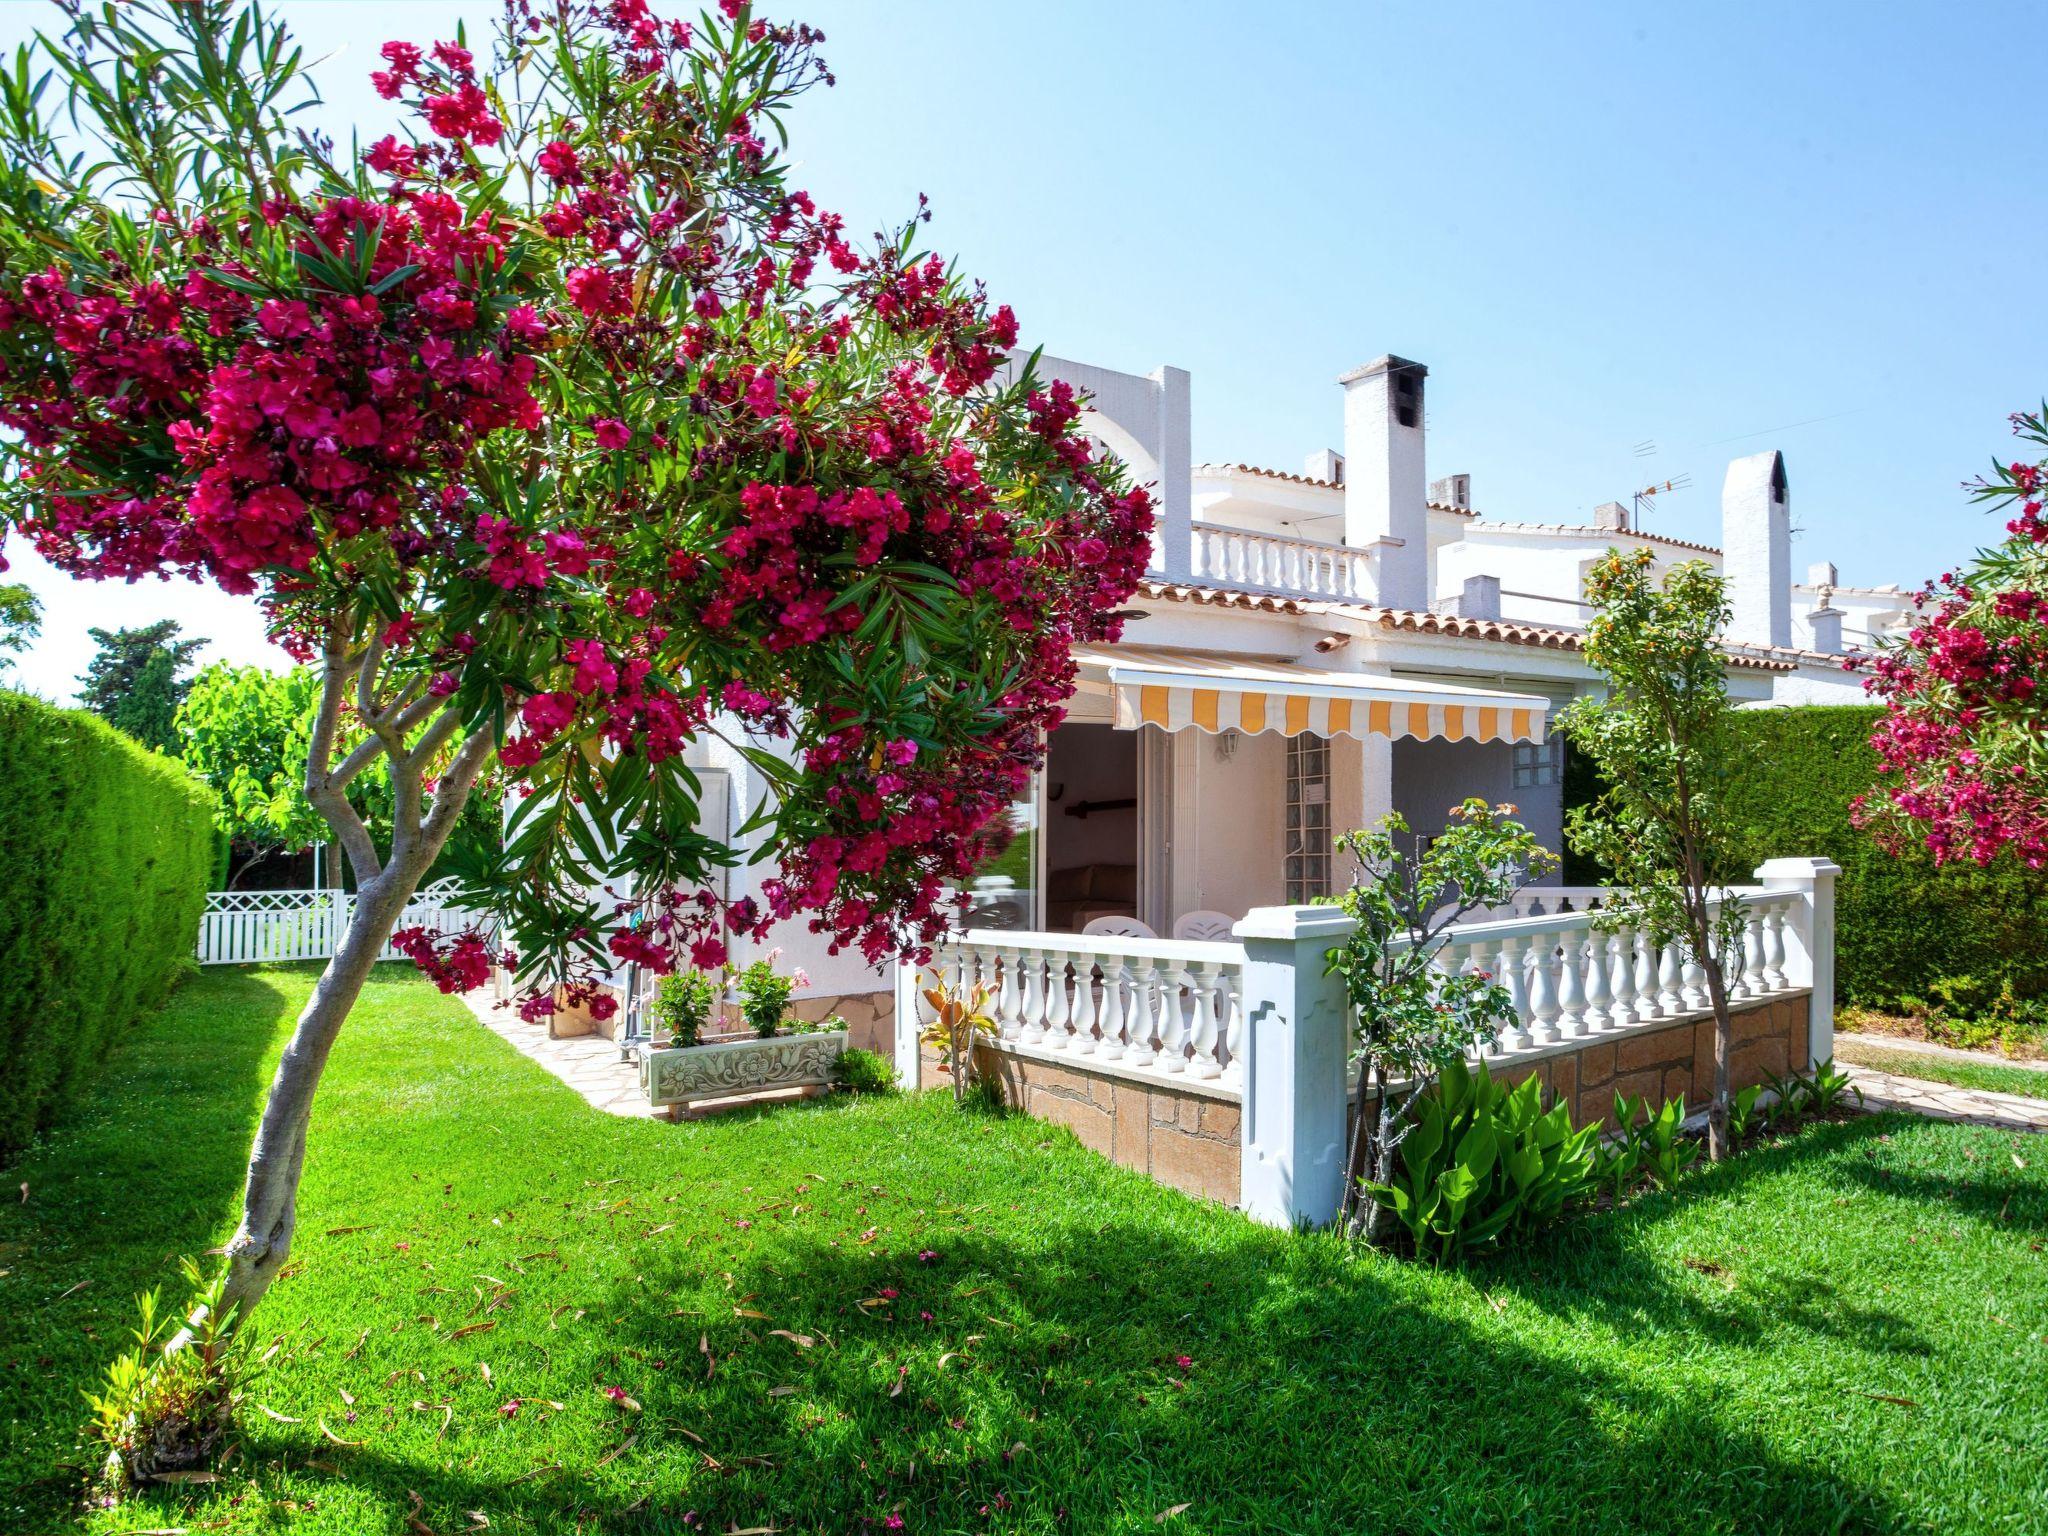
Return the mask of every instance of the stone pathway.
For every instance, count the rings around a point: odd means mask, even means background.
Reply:
[[[1845,1063],[1839,1067],[1864,1093],[1862,1108],[1869,1112],[1897,1109],[1939,1119],[1998,1128],[2048,1133],[2048,1101],[2017,1095],[1964,1089]]]
[[[639,1084],[637,1065],[622,1059],[616,1043],[598,1034],[552,1040],[546,1025],[523,1022],[514,1009],[496,1007],[489,986],[464,994],[462,999],[484,1026],[579,1093],[598,1110],[625,1118],[655,1119],[663,1115],[649,1104]]]

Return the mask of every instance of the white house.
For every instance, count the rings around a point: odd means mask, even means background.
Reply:
[[[1909,602],[1898,589],[1844,590],[1825,566],[1791,579],[1789,493],[1782,455],[1768,451],[1731,464],[1723,497],[1725,552],[1631,527],[1625,508],[1610,503],[1589,526],[1491,522],[1473,508],[1468,476],[1427,479],[1423,365],[1387,356],[1344,376],[1343,450],[1313,454],[1302,473],[1191,462],[1188,374],[1168,367],[1143,377],[1047,357],[1040,368],[1091,395],[1090,430],[1157,490],[1161,514],[1151,575],[1134,599],[1123,643],[1083,654],[1081,686],[1028,798],[1013,809],[1014,846],[973,884],[973,927],[1076,934],[1093,921],[1161,937],[1218,937],[1253,908],[1301,904],[1338,884],[1331,838],[1398,809],[1420,839],[1442,831],[1448,809],[1470,796],[1511,803],[1548,846],[1562,844],[1562,745],[1545,730],[1549,714],[1598,682],[1580,654],[1584,570],[1610,546],[1648,545],[1661,561],[1706,558],[1730,575],[1729,682],[1744,705],[1859,699],[1860,681],[1843,663],[1902,621]],[[890,978],[790,923],[766,942],[812,979],[804,1013],[845,1012],[861,1037],[886,1038]],[[745,819],[764,787],[739,755],[709,739],[692,750],[729,832]]]

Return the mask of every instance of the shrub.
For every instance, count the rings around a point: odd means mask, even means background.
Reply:
[[[185,1258],[180,1269],[193,1297],[183,1310],[164,1310],[159,1289],[138,1296],[139,1324],[132,1330],[133,1346],[108,1364],[99,1392],[85,1393],[93,1415],[89,1433],[108,1452],[101,1485],[110,1497],[155,1479],[200,1471],[213,1459],[232,1427],[235,1406],[256,1369],[251,1360],[251,1335],[234,1335],[220,1306],[225,1275],[206,1282],[194,1260]],[[179,1349],[165,1350],[187,1318],[194,1319],[192,1336]]]
[[[854,1048],[846,1051],[840,1056],[835,1070],[839,1085],[857,1094],[887,1095],[894,1092],[897,1086],[894,1063],[877,1052]]]
[[[780,975],[775,971],[771,956],[754,961],[738,974],[737,984],[741,1001],[741,1012],[747,1023],[761,1039],[774,1036],[781,1026],[790,998],[797,985],[803,984],[803,973],[799,970],[793,978]]]
[[[1868,740],[1883,711],[1874,706],[1806,706],[1736,711],[1733,719],[1734,765],[1723,790],[1734,853],[1721,878],[1746,883],[1761,862],[1775,856],[1825,856],[1843,867],[1837,886],[1837,990],[1844,1003],[1968,1018],[2001,1005],[2018,1014],[2028,1000],[2048,994],[2048,949],[2037,938],[2048,925],[2048,874],[2005,860],[1986,868],[1962,860],[1937,868],[1930,854],[1915,848],[1894,857],[1850,821],[1851,801],[1874,787],[1878,759]],[[1576,805],[1598,794],[1598,781],[1582,770],[1567,776],[1567,798]]]
[[[679,1047],[696,1046],[718,1000],[719,989],[711,974],[695,969],[683,969],[661,978],[650,1009],[655,1024],[668,1030],[673,1045]]]
[[[0,1157],[21,1146],[76,1098],[111,1041],[163,1000],[189,966],[214,858],[214,797],[177,762],[149,751],[87,712],[61,709],[22,695],[0,693],[0,865],[6,884],[0,900]]]
[[[1391,1184],[1367,1184],[1366,1193],[1395,1216],[1413,1242],[1418,1258],[1452,1260],[1489,1245],[1506,1233],[1530,1236],[1560,1219],[1568,1208],[1588,1198],[1596,1186],[1598,1125],[1573,1129],[1565,1104],[1541,1111],[1542,1083],[1533,1075],[1512,1089],[1492,1077],[1483,1060],[1475,1072],[1457,1060],[1444,1067],[1436,1090],[1416,1101],[1414,1125],[1399,1144],[1398,1171]]]

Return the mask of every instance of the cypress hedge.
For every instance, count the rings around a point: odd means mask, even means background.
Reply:
[[[189,967],[215,854],[214,797],[179,761],[149,751],[93,715],[0,691],[0,1157],[18,1149],[78,1098],[111,1041],[160,1004]]]
[[[1843,868],[1837,886],[1837,991],[1841,1000],[1877,1008],[1909,1008],[1933,998],[1971,1015],[1994,1005],[2004,985],[2022,1000],[2048,993],[2048,876],[2003,856],[1989,869],[1965,862],[1940,867],[1918,847],[1894,857],[1850,822],[1850,804],[1877,781],[1877,759],[1867,740],[1882,709],[1875,706],[1802,706],[1736,711],[1734,729],[1740,749],[1725,808],[1734,825],[1737,859],[1719,877],[1746,884],[1759,864],[1775,856],[1826,856]],[[1566,804],[1586,803],[1601,791],[1597,777],[1588,766],[1566,780]],[[1600,871],[1579,867],[1581,883],[1599,883]]]

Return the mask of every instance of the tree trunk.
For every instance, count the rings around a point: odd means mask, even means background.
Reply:
[[[1730,1051],[1732,1030],[1722,969],[1709,944],[1702,947],[1702,967],[1705,972],[1715,1023],[1713,1057],[1713,1090],[1708,1109],[1708,1155],[1711,1162],[1720,1162],[1729,1154],[1729,1099]]]
[[[242,1219],[226,1250],[230,1267],[221,1306],[246,1318],[287,1261],[296,1218],[296,1196],[304,1161],[307,1130],[314,1094],[336,1038],[425,868],[415,870],[389,870],[359,893],[342,944],[324,971],[288,1042],[274,1077],[250,1154]]]
[[[1352,1237],[1359,1236],[1360,1201],[1363,1197],[1359,1181],[1366,1175],[1366,1110],[1370,1067],[1369,1058],[1361,1054],[1358,1069],[1355,1108],[1351,1116],[1344,1185],[1340,1209],[1347,1220],[1347,1229]]]

